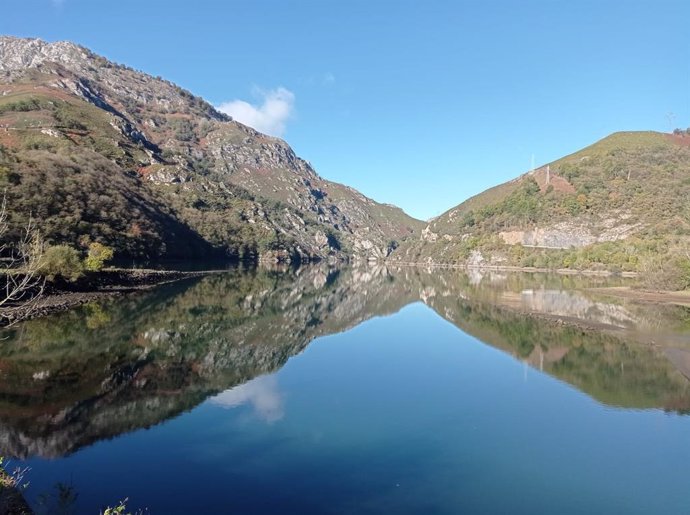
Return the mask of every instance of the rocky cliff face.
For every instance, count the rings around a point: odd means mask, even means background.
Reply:
[[[525,230],[502,231],[497,234],[503,242],[509,245],[520,245],[524,246],[551,249],[560,249],[579,248],[598,243],[609,242],[623,240],[641,228],[641,223],[625,224],[625,217],[608,218],[596,227],[591,224],[574,221],[568,222],[563,222]]]
[[[285,257],[301,259],[353,256],[364,259],[386,257],[396,242],[416,234],[422,225],[395,207],[380,204],[347,187],[323,179],[283,141],[262,134],[232,120],[201,99],[167,81],[113,63],[80,46],[68,42],[48,43],[34,39],[0,37],[0,143],[5,149],[0,164],[16,173],[19,183],[29,172],[22,168],[23,157],[40,149],[69,157],[97,153],[115,164],[120,172],[163,217],[156,222],[144,214],[140,219],[128,220],[129,225],[143,226],[154,242],[142,253],[151,257],[169,255],[176,245],[174,236],[182,230],[168,228],[179,223],[199,236],[208,246],[235,257],[275,259]],[[16,204],[27,210],[33,206],[21,184],[12,185]],[[113,236],[88,226],[89,236],[112,241]],[[123,255],[131,254],[132,244],[111,241]],[[49,234],[57,242],[61,235]]]

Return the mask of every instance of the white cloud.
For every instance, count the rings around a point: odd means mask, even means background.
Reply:
[[[210,402],[225,408],[234,408],[250,402],[256,415],[265,421],[270,423],[279,420],[284,416],[283,399],[278,387],[277,378],[275,375],[264,375],[251,380],[245,383],[225,391],[210,399]]]
[[[281,136],[285,133],[286,124],[293,114],[295,98],[294,94],[286,88],[281,87],[268,91],[256,91],[262,97],[260,105],[254,105],[242,100],[235,100],[218,105],[219,110],[229,115],[234,119],[239,122],[252,127],[261,132],[275,136]]]

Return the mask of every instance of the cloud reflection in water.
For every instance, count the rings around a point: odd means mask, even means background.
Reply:
[[[228,409],[235,408],[248,403],[251,404],[256,415],[267,423],[275,422],[283,418],[284,414],[283,397],[279,390],[277,378],[278,377],[274,374],[257,377],[245,383],[225,391],[210,399],[211,403]]]

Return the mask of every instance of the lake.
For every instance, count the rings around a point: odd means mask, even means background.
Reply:
[[[37,513],[94,513],[127,497],[129,510],[145,509],[151,514],[228,513],[531,513],[690,513],[690,309],[607,298],[593,288],[618,284],[616,279],[378,267],[340,269],[310,266],[285,270],[235,270],[165,285],[150,291],[87,305],[60,315],[29,321],[5,332],[0,351],[0,453],[15,466],[27,467],[25,496]]]

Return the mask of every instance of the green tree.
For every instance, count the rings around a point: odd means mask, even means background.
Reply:
[[[43,256],[39,270],[39,273],[50,281],[54,281],[56,278],[60,277],[71,281],[75,281],[81,277],[83,273],[83,265],[77,250],[67,245],[52,246],[47,248]]]
[[[89,244],[88,254],[84,262],[85,270],[92,271],[101,271],[105,263],[113,258],[114,253],[113,249],[98,242],[93,242]]]

